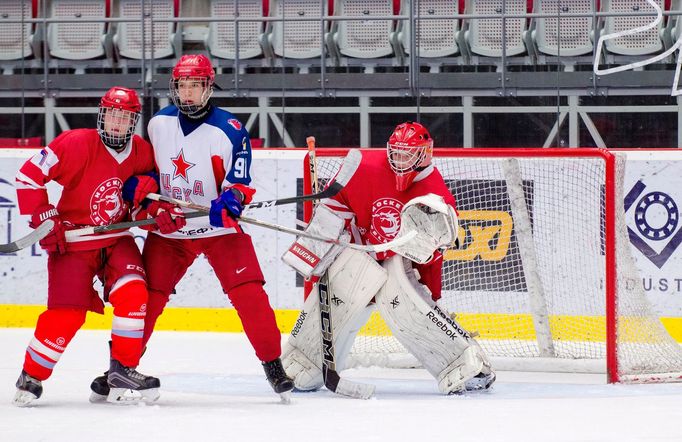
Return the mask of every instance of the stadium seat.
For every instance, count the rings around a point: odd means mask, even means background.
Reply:
[[[315,63],[313,59],[320,58],[324,47],[324,35],[329,27],[328,23],[324,23],[324,33],[321,29],[320,21],[322,14],[327,15],[329,11],[327,0],[270,0],[269,7],[269,17],[285,18],[283,21],[271,21],[267,23],[265,32],[261,38],[261,42],[265,55],[276,65],[284,66],[293,64],[303,73],[308,72],[310,65]],[[311,18],[316,19],[309,21],[286,21],[287,18]],[[287,59],[296,59],[294,63],[287,63]]]
[[[678,40],[682,34],[682,16],[680,15],[670,15],[665,29],[663,33],[663,39],[666,49],[670,48]],[[669,9],[671,13],[675,12],[682,14],[682,0],[672,0]]]
[[[663,32],[665,25],[665,17],[657,26],[646,31],[613,39],[607,40],[604,44],[606,51],[611,54],[630,56],[642,56],[654,54],[663,50]],[[650,16],[634,15],[623,16],[604,17],[601,35],[616,33],[630,30],[647,25],[653,21],[654,17]],[[628,1],[616,0],[601,0],[601,12],[622,13],[638,12],[636,13],[655,12],[654,8],[645,0]],[[657,4],[664,10],[664,0],[656,0]],[[613,62],[618,62],[612,57],[608,57],[608,53],[603,55],[607,55],[607,64],[612,58]]]
[[[331,32],[327,39],[331,51],[342,65],[348,65],[357,64],[365,66],[368,71],[379,63],[376,59],[389,56],[401,54],[401,48],[395,49],[393,45],[396,39],[392,37],[394,30],[394,20],[369,20],[365,19],[374,16],[394,16],[394,4],[392,0],[336,0],[334,8],[334,16],[343,17],[357,17],[359,20],[338,20],[333,22]],[[391,58],[387,61],[394,65],[395,59]]]
[[[113,36],[114,46],[116,50],[120,65],[127,67],[129,60],[155,60],[169,57],[178,58],[182,48],[182,34],[180,25],[172,22],[158,21],[154,19],[171,19],[178,16],[179,0],[123,0],[118,0],[118,6],[117,15],[122,18],[129,18],[134,21],[117,23],[116,30]],[[144,15],[144,29],[141,19]],[[162,64],[155,61],[155,65]],[[144,12],[142,8],[144,2]]]
[[[37,0],[0,0],[0,64],[4,74],[9,74],[13,73],[13,69],[22,65],[29,66],[36,64],[21,59],[33,57],[37,58],[40,53],[40,40],[39,35],[34,32],[34,26],[30,23],[2,23],[5,21],[35,18],[37,9]]]
[[[49,16],[53,18],[76,20],[76,22],[50,23],[47,27],[47,42],[50,57],[71,61],[66,63],[61,63],[57,60],[51,60],[50,67],[75,67],[77,72],[81,72],[87,67],[110,66],[110,57],[100,62],[91,61],[80,63],[74,63],[80,60],[93,60],[110,55],[106,35],[106,23],[102,21],[88,21],[88,19],[105,20],[108,16],[109,0],[51,0]]]
[[[22,138],[0,138],[0,148],[36,148],[44,146],[42,139],[39,135],[38,137]]]
[[[264,55],[259,41],[264,31],[264,23],[260,21],[247,21],[238,23],[238,28],[233,20],[236,15],[235,0],[211,0],[210,9],[212,18],[224,18],[224,20],[209,23],[205,44],[211,56],[221,59],[233,60],[237,59],[242,60],[255,58]],[[254,17],[262,17],[264,13],[263,0],[241,0],[237,4],[239,17],[243,18]],[[239,44],[237,46],[237,29],[238,31]]]
[[[508,18],[504,21],[500,18],[479,19],[465,20],[462,25],[463,30],[458,33],[458,42],[462,51],[472,64],[493,62],[499,65],[502,56],[511,57],[518,56],[527,52],[523,38],[523,34],[527,29],[527,20],[523,18]],[[482,16],[494,16],[499,17],[503,12],[503,4],[506,4],[506,14],[511,15],[519,15],[527,12],[527,0],[465,0],[465,13]],[[506,63],[523,62],[530,61],[522,57],[515,60],[506,59]],[[506,44],[503,52],[503,40],[506,40]]]
[[[415,12],[417,26],[419,31],[415,46],[418,50],[418,56],[429,59],[429,63],[432,72],[436,72],[443,57],[451,57],[459,53],[459,48],[456,41],[456,35],[459,30],[459,19],[428,19],[429,16],[443,16],[454,15],[458,13],[458,3],[453,0],[420,0],[416,2],[418,8]],[[412,35],[411,24],[409,20],[400,20],[393,35],[394,41],[394,47],[399,47],[405,54],[410,55],[411,51],[411,41]],[[409,15],[414,0],[401,0],[400,15]],[[421,20],[420,17],[427,17]]]
[[[541,65],[549,62],[548,57],[560,57],[563,64],[570,68],[578,62],[591,64],[594,44],[594,20],[592,16],[583,17],[542,17],[531,19],[530,30],[525,33],[526,46],[534,52],[534,57]],[[594,14],[593,0],[534,0],[533,13],[558,15],[565,14]]]

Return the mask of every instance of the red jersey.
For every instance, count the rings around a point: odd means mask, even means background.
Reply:
[[[105,146],[102,142],[96,129],[76,129],[64,132],[22,166],[16,176],[18,202],[20,214],[32,214],[38,207],[49,203],[45,184],[50,181],[54,181],[63,186],[62,194],[56,206],[61,218],[68,227],[76,227],[107,225],[119,222],[127,217],[128,208],[121,195],[123,183],[131,176],[144,173],[155,168],[152,148],[150,144],[135,134],[126,148],[119,153]],[[81,237],[69,243],[68,250],[89,250],[108,246],[114,243],[121,235],[131,235],[127,230],[111,233]]]
[[[430,193],[442,196],[447,204],[456,209],[455,199],[447,187],[439,171],[432,164],[420,173],[406,191],[397,191],[395,183],[395,174],[390,167],[385,149],[362,151],[362,159],[358,168],[344,188],[335,196],[321,202],[345,219],[353,238],[353,242],[365,244],[379,244],[387,242],[395,238],[400,229],[400,215],[404,204],[413,198]],[[431,262],[417,267],[422,277],[422,282],[427,285],[436,299],[440,298],[440,283],[442,256],[437,252]],[[393,252],[376,253],[377,260],[382,260],[392,256]]]

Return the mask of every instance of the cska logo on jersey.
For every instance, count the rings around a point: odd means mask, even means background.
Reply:
[[[392,198],[381,198],[372,203],[371,221],[369,234],[381,243],[390,241],[395,238],[400,228],[400,216],[403,205],[400,201]]]
[[[98,186],[90,199],[91,219],[95,225],[108,225],[119,220],[124,214],[126,207],[122,200],[121,191],[123,183],[119,178],[111,178],[106,180]]]
[[[241,124],[237,119],[228,119],[228,124],[229,124],[237,130],[241,130],[242,125]]]
[[[186,182],[189,182],[187,174],[187,171],[196,165],[185,160],[184,155],[182,149],[176,158],[171,158],[171,162],[173,163],[174,167],[173,179],[180,177]]]

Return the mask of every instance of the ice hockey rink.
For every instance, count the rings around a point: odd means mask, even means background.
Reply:
[[[283,405],[270,388],[244,334],[213,333],[158,332],[153,336],[139,371],[160,377],[162,385],[161,398],[153,405],[119,406],[108,404],[92,404],[88,401],[90,380],[106,369],[108,332],[81,330],[60,361],[52,378],[45,382],[43,396],[31,408],[16,408],[10,402],[15,390],[14,383],[20,371],[25,347],[33,331],[25,328],[0,329],[2,356],[0,363],[0,428],[0,441],[269,441],[424,441],[428,440],[489,442],[498,441],[682,441],[682,384],[640,385],[607,385],[602,375],[501,372],[491,392],[462,396],[444,396],[438,393],[434,380],[422,369],[403,370],[370,368],[345,370],[343,376],[377,385],[375,397],[367,401],[344,398],[327,391],[294,394],[290,405]]]

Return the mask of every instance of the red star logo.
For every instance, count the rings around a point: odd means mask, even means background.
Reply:
[[[179,176],[183,178],[188,183],[187,171],[196,165],[188,162],[184,159],[184,155],[182,149],[178,156],[171,159],[171,160],[174,165],[174,170],[173,179]]]

